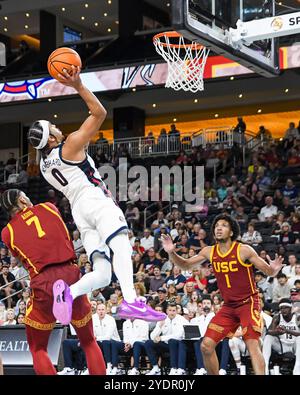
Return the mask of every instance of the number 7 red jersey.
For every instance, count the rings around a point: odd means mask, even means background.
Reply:
[[[235,241],[229,250],[226,254],[221,254],[218,245],[212,246],[210,258],[211,264],[212,264],[217,283],[225,303],[232,305],[238,305],[247,301],[249,297],[254,295],[258,292],[255,284],[252,264],[243,262],[240,256],[240,250],[241,244]]]
[[[2,231],[2,240],[10,250],[14,256],[20,258],[32,278],[38,274],[44,267],[76,259],[72,242],[67,228],[61,217],[57,208],[51,203],[42,203],[26,209],[16,214]]]

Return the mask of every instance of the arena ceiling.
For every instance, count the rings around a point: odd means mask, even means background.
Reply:
[[[83,29],[88,33],[94,36],[100,36],[118,34],[118,0],[37,0],[28,0],[24,1],[16,0],[5,0],[0,2],[1,7],[0,12],[0,32],[11,37],[23,34],[32,35],[39,35],[39,11],[44,10],[56,15],[63,20],[64,24],[68,25],[77,26],[79,30]],[[167,15],[170,13],[170,0],[143,0],[150,11]]]

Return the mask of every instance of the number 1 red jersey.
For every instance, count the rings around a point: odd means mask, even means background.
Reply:
[[[29,272],[31,278],[38,274],[46,266],[74,260],[76,258],[72,242],[70,239],[69,233],[61,217],[57,208],[51,203],[43,203],[27,208],[15,215],[2,231],[2,240],[11,251],[13,255],[21,259],[24,265]]]
[[[232,305],[238,305],[245,302],[251,296],[257,294],[257,290],[254,279],[252,264],[243,262],[240,256],[240,248],[241,244],[237,242],[233,242],[232,246],[226,254],[221,254],[218,245],[212,246],[210,259],[218,285],[225,303]]]

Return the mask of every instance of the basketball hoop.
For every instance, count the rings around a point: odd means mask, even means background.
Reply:
[[[181,90],[195,92],[204,90],[203,76],[204,70],[209,52],[209,49],[194,41],[186,42],[186,39],[178,33],[174,31],[170,31],[157,34],[153,37],[153,42],[157,51],[166,61],[168,65],[168,76],[165,86],[176,90]]]

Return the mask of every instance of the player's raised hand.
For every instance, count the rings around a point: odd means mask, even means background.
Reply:
[[[58,76],[60,80],[60,82],[64,85],[72,87],[77,90],[82,84],[80,76],[80,72],[81,70],[79,66],[76,66],[72,65],[72,72],[70,73],[65,69],[63,70],[63,74],[58,74]]]
[[[274,271],[273,277],[274,276],[276,276],[278,272],[282,269],[283,265],[284,258],[282,256],[278,256],[277,252],[275,255],[275,259],[273,261],[268,254],[266,257],[267,259],[270,265],[270,266]]]
[[[172,238],[168,235],[161,234],[162,245],[164,249],[167,253],[171,253],[175,251],[175,245],[173,243]]]

